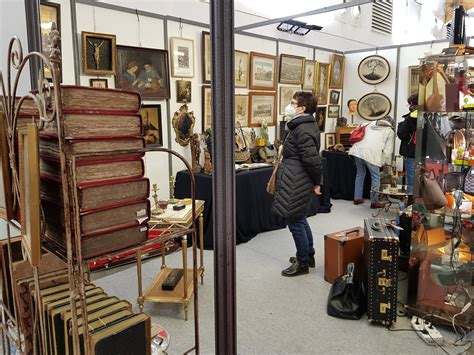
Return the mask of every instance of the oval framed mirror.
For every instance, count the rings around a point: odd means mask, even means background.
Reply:
[[[175,112],[172,122],[173,127],[175,131],[176,135],[175,141],[182,146],[187,146],[190,142],[191,138],[193,134],[193,130],[195,123],[195,119],[193,111],[188,111],[188,105],[182,105],[179,111]]]

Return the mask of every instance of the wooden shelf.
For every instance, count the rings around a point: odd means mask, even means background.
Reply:
[[[162,290],[162,285],[164,281],[171,272],[171,271],[175,269],[166,267],[161,270],[157,277],[147,290],[144,295],[144,301],[156,302],[179,303],[184,303],[188,302],[192,294],[194,289],[193,280],[193,270],[188,268],[187,273],[187,299],[184,298],[184,274],[176,286],[173,291]]]

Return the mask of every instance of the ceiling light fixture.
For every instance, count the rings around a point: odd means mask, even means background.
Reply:
[[[318,31],[322,29],[324,27],[315,25],[310,25],[304,22],[293,20],[288,20],[283,22],[282,22],[277,26],[277,30],[284,32],[297,34],[298,35],[303,36],[307,34],[311,31],[314,30]]]

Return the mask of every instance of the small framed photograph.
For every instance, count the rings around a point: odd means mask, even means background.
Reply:
[[[145,140],[146,146],[162,146],[163,144],[162,122],[161,111],[161,105],[142,105],[140,110],[140,114],[142,118],[142,130]]]
[[[82,40],[82,65],[84,74],[95,75],[114,75],[116,72],[115,68],[116,62],[116,35],[105,34],[86,32],[81,32]]]
[[[339,118],[340,116],[340,106],[338,105],[329,105],[328,108],[328,112],[327,117],[330,118]]]
[[[208,84],[210,84],[212,71],[211,70],[211,42],[210,33],[203,30],[202,35],[202,67],[203,79],[203,83]]]
[[[290,104],[293,97],[296,92],[301,91],[300,87],[292,86],[280,86],[279,99],[279,106],[280,114],[283,115],[285,114],[285,109],[288,104]]]
[[[314,90],[315,85],[316,71],[316,61],[309,60],[305,60],[304,68],[303,89],[304,90]]]
[[[279,82],[283,84],[288,84],[301,85],[303,81],[303,72],[305,61],[304,57],[295,56],[286,54],[280,54],[280,63]]]
[[[336,134],[334,133],[326,133],[325,136],[325,149],[327,149],[330,147],[334,146],[336,141]]]
[[[381,56],[377,55],[370,55],[363,59],[359,64],[358,69],[358,73],[361,80],[368,84],[373,85],[379,84],[387,79],[390,73],[390,65],[387,59]]]
[[[265,120],[268,126],[272,126],[276,125],[276,93],[258,92],[249,92],[249,120],[248,127],[260,127],[263,120]]]
[[[51,32],[56,29],[61,35],[61,17],[60,4],[48,2],[42,0],[40,3],[40,25],[41,33],[42,53],[48,60],[51,53]],[[47,80],[52,81],[52,75],[48,67],[44,65],[44,76]],[[61,83],[61,78],[59,78]]]
[[[21,223],[22,246],[31,265],[38,266],[41,259],[41,239],[40,216],[41,212],[40,191],[40,172],[39,149],[39,138],[37,125],[33,123],[29,123],[26,127],[18,130],[19,171],[20,195]]]
[[[202,86],[202,131],[204,132],[206,129],[211,128],[212,124],[212,98],[211,87],[209,86]]]
[[[90,82],[90,86],[96,88],[108,88],[108,80],[106,79],[94,79],[92,78],[88,81]]]
[[[345,57],[343,55],[333,54],[331,60],[331,73],[330,77],[329,88],[338,89],[342,89],[343,87],[344,73]]]
[[[11,180],[11,174],[9,160],[8,147],[6,129],[6,119],[4,114],[0,112],[0,169],[1,167],[0,174],[0,218],[7,220],[14,218],[13,207],[13,196]]]
[[[173,37],[170,39],[171,45],[171,69],[172,67],[171,75],[175,77],[181,77],[194,78],[194,41],[191,39],[177,37]]]
[[[241,127],[246,127],[248,126],[249,100],[249,96],[247,95],[235,95],[235,120],[236,124],[239,123]]]
[[[330,91],[329,100],[329,104],[334,105],[338,105],[339,103],[340,93],[341,92],[336,90],[332,90]]]
[[[325,130],[326,115],[327,111],[327,107],[325,106],[319,106],[317,107],[316,116],[316,121],[318,125],[320,132],[324,132]]]
[[[254,52],[250,52],[250,89],[257,90],[267,90],[274,91],[276,87],[276,56],[270,55]]]
[[[235,88],[248,88],[248,81],[249,75],[248,77],[249,59],[249,53],[235,50]]]
[[[415,66],[409,66],[408,69],[409,74],[408,83],[408,97],[418,92],[419,86],[419,68],[421,68],[417,65],[413,65]]]
[[[191,81],[183,80],[177,80],[176,82],[177,98],[177,102],[180,103],[190,103],[192,98],[192,83]]]

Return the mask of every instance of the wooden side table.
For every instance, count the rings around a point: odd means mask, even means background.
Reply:
[[[145,292],[143,294],[142,285],[142,269],[141,250],[137,250],[138,294],[139,309],[143,311],[145,301],[146,302],[182,303],[184,308],[185,320],[188,320],[188,308],[192,294],[194,290],[193,275],[193,268],[188,269],[187,252],[188,242],[186,232],[193,225],[192,216],[191,205],[187,205],[182,211],[174,211],[171,204],[170,204],[162,215],[153,216],[149,223],[150,229],[160,231],[161,235],[156,240],[161,243],[162,253],[162,261],[161,270]],[[164,250],[167,244],[175,242],[173,240],[180,231],[185,234],[180,237],[182,250],[182,270],[186,270],[183,274],[183,276],[172,291],[162,290],[162,285],[165,280],[173,269],[166,265],[166,256]],[[198,275],[203,283],[205,269],[203,263],[203,243],[204,235],[203,221],[204,201],[200,200],[196,200],[196,210],[195,217],[199,224],[200,257]]]

